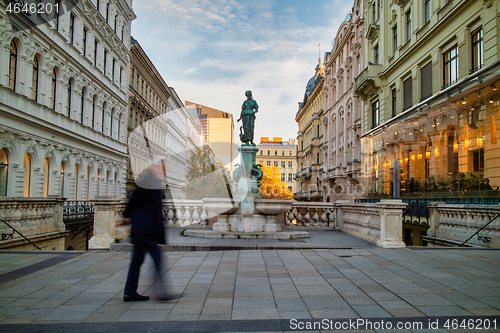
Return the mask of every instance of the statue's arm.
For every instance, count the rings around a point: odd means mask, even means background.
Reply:
[[[254,109],[255,109],[254,113],[257,113],[258,111],[259,106],[258,106],[257,102],[255,102]]]

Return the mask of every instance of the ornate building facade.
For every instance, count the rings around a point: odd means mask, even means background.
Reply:
[[[259,150],[257,153],[256,162],[264,166],[276,166],[280,168],[281,176],[281,181],[286,183],[286,185],[292,193],[296,193],[296,188],[295,175],[297,171],[297,160],[296,156],[297,148],[294,138],[284,142],[281,138],[275,138],[269,139],[269,137],[261,137],[260,144],[256,145]]]
[[[323,201],[323,195],[320,185],[320,175],[323,171],[323,138],[324,96],[323,91],[324,71],[320,57],[315,70],[315,75],[308,81],[302,102],[299,102],[299,109],[296,114],[295,120],[298,124],[297,143],[298,141],[297,163],[298,171],[296,175],[297,189],[294,195],[294,200],[319,201]]]
[[[456,0],[448,1],[408,1],[366,0],[365,67],[355,81],[355,91],[366,103],[363,111],[362,166],[366,176],[363,181],[367,197],[412,199],[417,198],[434,201],[463,198],[479,203],[486,197],[499,199],[500,174],[496,124],[500,115],[500,60],[500,49],[497,35],[500,2]]]
[[[325,74],[324,95],[325,108],[323,145],[324,165],[324,171],[322,175],[323,201],[348,200],[353,200],[363,194],[362,188],[357,186],[360,182],[360,144],[363,102],[354,92],[354,81],[364,67],[364,40],[363,36],[364,30],[364,0],[356,0],[351,11],[339,27],[335,38],[332,44],[332,51],[325,54]]]
[[[56,195],[72,200],[88,200],[100,195],[109,195],[125,198],[126,140],[126,130],[128,107],[129,38],[131,22],[135,17],[130,0],[107,1],[103,0],[84,0],[70,4],[74,5],[35,26],[32,22],[39,18],[39,13],[28,16],[22,14],[6,15],[5,1],[0,6],[0,32],[1,38],[0,59],[0,113],[2,120],[0,124],[0,196],[15,197],[45,197]]]

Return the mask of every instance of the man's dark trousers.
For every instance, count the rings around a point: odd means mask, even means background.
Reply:
[[[139,245],[134,245],[131,262],[126,283],[124,291],[124,294],[129,295],[135,295],[137,291],[138,287],[138,282],[140,273],[140,269],[145,257],[145,254],[149,252],[154,262],[156,269],[156,274],[161,281],[161,252],[157,244],[153,246],[149,246],[147,247]]]

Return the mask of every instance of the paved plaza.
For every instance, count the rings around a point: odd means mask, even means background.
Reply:
[[[339,232],[319,232],[313,232],[305,243],[292,243],[290,248],[206,251],[165,251],[164,274],[170,292],[183,294],[179,300],[166,303],[152,301],[124,303],[122,297],[130,256],[130,252],[66,252],[0,251],[0,332],[296,332],[311,328],[310,332],[331,332],[335,327],[320,327],[323,318],[337,323],[364,319],[376,323],[440,322],[436,330],[378,330],[374,328],[364,332],[438,332],[457,331],[445,326],[446,320],[454,320],[458,323],[472,319],[500,326],[500,251],[476,249],[436,249],[424,248],[382,249]],[[142,267],[139,292],[153,296],[156,286],[152,261],[148,258]],[[329,239],[357,242],[353,248],[308,248],[308,244],[327,244]],[[181,238],[170,232],[171,244],[181,246],[179,242],[201,242],[197,239]],[[211,241],[214,248],[229,246],[218,240],[201,240],[205,246]],[[260,240],[262,247],[281,246],[290,242],[267,243]],[[460,331],[467,332],[500,331],[475,328]],[[249,243],[260,245],[258,240],[243,240],[242,246]]]

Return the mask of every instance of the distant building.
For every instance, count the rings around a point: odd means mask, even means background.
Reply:
[[[324,98],[323,89],[324,73],[323,66],[319,58],[315,71],[315,75],[308,81],[304,94],[303,101],[299,103],[299,109],[296,114],[295,120],[298,124],[298,132],[297,136],[298,146],[297,163],[298,167],[297,180],[297,190],[294,194],[294,199],[298,200],[313,201],[323,201],[323,193],[320,186],[320,179],[323,168],[323,136]]]
[[[285,182],[287,187],[292,193],[296,193],[296,188],[295,175],[297,171],[296,146],[294,138],[284,142],[280,137],[269,139],[269,137],[261,137],[260,143],[256,146],[259,150],[256,157],[256,162],[264,166],[270,166],[272,165],[280,167],[281,176],[281,180]]]
[[[324,121],[325,133],[323,137],[324,171],[322,175],[323,201],[348,200],[353,201],[364,193],[363,188],[360,184],[361,150],[360,152],[362,129],[362,114],[364,103],[361,98],[354,93],[354,80],[364,68],[364,0],[356,0],[352,9],[339,27],[333,43],[331,52],[327,52],[325,58],[325,80],[324,88],[325,114]]]
[[[128,132],[129,136],[129,150],[130,162],[128,170],[127,187],[128,194],[135,188],[135,177],[158,156],[166,156],[168,163],[168,168],[166,179],[168,186],[166,197],[176,199],[185,197],[181,187],[186,183],[187,167],[186,161],[189,157],[189,153],[192,149],[201,147],[202,135],[196,127],[192,118],[173,87],[168,86],[138,42],[131,38],[131,61],[130,112]],[[144,140],[145,135],[149,140]]]
[[[233,165],[233,161],[237,153],[235,153],[234,136],[234,123],[232,114],[191,102],[185,100],[185,104],[191,116],[200,127],[204,140],[204,144],[208,145],[220,161],[225,165],[230,165],[229,169],[232,173]]]

